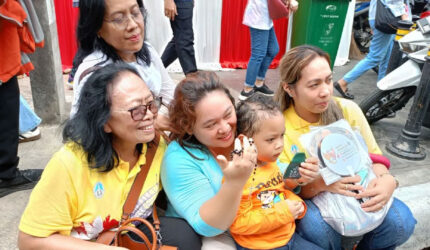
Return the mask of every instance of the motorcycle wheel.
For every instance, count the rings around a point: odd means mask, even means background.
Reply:
[[[372,95],[362,101],[359,105],[363,112],[369,124],[371,124],[379,120],[384,118],[393,113],[403,108],[409,100],[410,98],[414,96],[417,87],[406,87],[408,88],[403,88],[384,91],[378,90]]]

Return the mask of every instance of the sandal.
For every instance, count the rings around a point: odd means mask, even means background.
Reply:
[[[351,94],[347,91],[349,90],[343,91],[339,83],[336,80],[333,85],[336,90],[340,93],[342,97],[348,99],[352,99],[350,100],[354,99],[354,95]]]

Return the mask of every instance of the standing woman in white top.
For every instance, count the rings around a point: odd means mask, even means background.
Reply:
[[[168,74],[161,61],[160,57],[152,46],[148,43],[144,42],[145,36],[145,20],[146,12],[142,0],[95,0],[91,1],[79,1],[80,14],[77,31],[77,35],[79,46],[82,52],[79,56],[78,63],[79,66],[74,77],[74,98],[72,104],[71,117],[78,111],[78,101],[81,90],[85,82],[94,70],[93,66],[101,66],[118,61],[123,61],[135,67],[144,81],[151,91],[156,97],[162,97],[162,101],[165,105],[169,104],[173,97],[173,93],[176,86]],[[162,130],[168,130],[167,108],[162,106],[156,121],[156,126]]]
[[[279,46],[273,26],[273,22],[269,15],[267,0],[248,0],[243,19],[243,24],[248,26],[250,30],[251,40],[251,56],[248,63],[244,87],[239,96],[240,101],[246,99],[257,91],[265,95],[273,96],[274,92],[268,88],[264,81],[266,73],[273,59],[279,51]],[[294,0],[285,0],[289,6],[291,11],[296,11],[298,8],[298,3]]]

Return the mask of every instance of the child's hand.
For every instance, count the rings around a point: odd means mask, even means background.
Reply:
[[[290,212],[294,218],[295,219],[297,219],[304,211],[304,207],[302,202],[301,201],[297,201],[286,199],[285,202],[287,203],[288,207],[288,208]]]
[[[293,12],[297,11],[298,9],[298,7],[299,3],[295,0],[290,0],[289,3],[289,9]]]
[[[305,185],[312,182],[319,176],[319,172],[318,159],[315,157],[310,157],[300,164],[299,171],[301,176],[302,177],[297,180],[301,185]]]

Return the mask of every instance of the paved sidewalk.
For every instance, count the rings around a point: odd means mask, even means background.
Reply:
[[[391,172],[400,180],[400,188],[396,190],[395,196],[406,202],[413,212],[418,222],[413,236],[403,245],[397,249],[419,250],[430,246],[430,170],[429,155],[424,161],[410,161],[398,158],[388,153],[385,148],[386,144],[397,137],[405,123],[411,102],[394,118],[382,120],[373,125],[372,129],[380,147],[392,162]],[[53,153],[61,147],[61,125],[41,125],[42,138],[36,141],[20,144],[19,148],[20,164],[19,169],[38,168],[44,168]],[[27,203],[31,190],[14,193],[0,199],[0,233],[0,250],[7,249],[16,249],[17,229],[21,215]],[[369,71],[350,86],[350,90],[356,97],[357,104],[376,89],[376,73]],[[229,87],[236,98],[241,90],[245,75],[245,70],[216,72],[224,83]],[[274,91],[279,81],[278,70],[269,70],[267,78],[268,84]],[[334,73],[334,80],[338,79],[356,64],[356,60],[344,66],[336,67]],[[31,91],[29,86],[28,79],[21,79],[20,84],[21,92],[31,104]],[[430,155],[430,130],[424,128],[421,137],[421,144],[427,151]],[[73,91],[66,89],[66,101],[71,102]],[[175,73],[170,75],[176,80],[180,80],[184,75]]]

